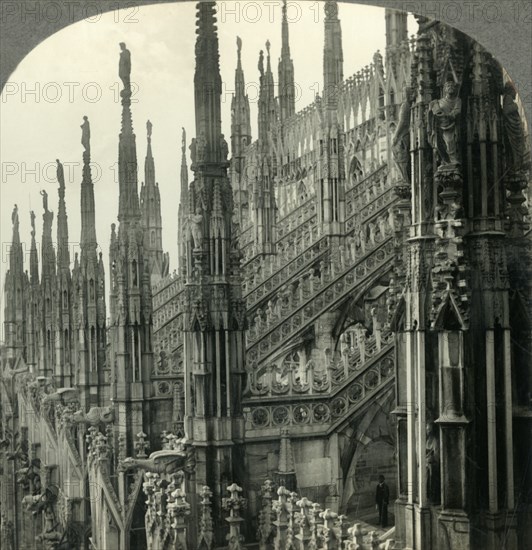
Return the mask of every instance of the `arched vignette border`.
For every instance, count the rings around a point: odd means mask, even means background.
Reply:
[[[464,32],[482,44],[506,69],[514,81],[524,104],[529,128],[532,128],[532,66],[529,61],[532,50],[532,5],[522,0],[343,0],[350,3],[400,9],[436,18]],[[197,0],[1,0],[0,5],[0,85],[2,90],[12,73],[23,58],[42,41],[61,29],[94,14],[107,12],[117,8],[124,10],[136,6],[195,1]],[[59,17],[54,14],[54,20],[45,20],[38,16],[46,13],[57,14],[59,9]],[[36,15],[32,15],[32,10],[37,10]]]

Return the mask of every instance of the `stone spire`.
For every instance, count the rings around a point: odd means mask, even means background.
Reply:
[[[342,37],[341,25],[338,16],[338,2],[330,0],[326,2],[325,7],[324,34],[324,53],[323,58],[324,88],[323,97],[327,105],[333,107],[337,104],[338,94],[338,88],[343,81],[343,60]]]
[[[80,238],[81,254],[81,264],[84,270],[88,263],[95,265],[97,258],[97,242],[95,224],[95,209],[94,188],[92,180],[90,164],[90,125],[87,116],[84,116],[84,121],[81,126],[82,132],[82,138],[81,142],[84,147],[83,158],[83,168],[80,199],[81,211],[81,234]]]
[[[121,43],[119,74],[125,88],[121,91],[122,103],[122,131],[119,137],[119,175],[120,193],[118,219],[119,223],[118,236],[113,223],[109,257],[111,270],[110,309],[110,337],[113,344],[110,355],[112,388],[111,395],[117,407],[119,432],[124,438],[127,453],[133,452],[134,435],[145,431],[151,438],[154,427],[146,420],[149,409],[145,401],[151,397],[152,385],[151,378],[153,363],[152,336],[152,307],[150,274],[144,246],[144,237],[137,190],[137,160],[135,136],[132,129],[130,72],[131,68],[130,53],[125,44]],[[152,172],[148,161],[147,173],[151,179]],[[152,134],[149,124],[147,134]]]
[[[184,236],[185,214],[188,202],[188,173],[186,151],[186,132],[184,127],[182,127],[181,156],[180,187],[180,197],[178,209],[178,230],[179,264],[180,272],[185,269],[186,244],[183,237]]]
[[[232,154],[231,163],[231,179],[237,214],[237,219],[242,228],[244,218],[247,214],[248,200],[248,195],[246,182],[244,174],[245,151],[251,142],[250,108],[249,99],[245,92],[245,81],[241,63],[241,58],[242,40],[237,36],[237,66],[235,72],[235,94],[233,95],[231,107],[231,150]]]
[[[239,270],[239,252],[233,236],[233,193],[227,174],[227,146],[221,134],[220,106],[221,102],[220,76],[218,62],[218,38],[215,23],[215,2],[199,2],[197,6],[197,28],[195,88],[196,138],[191,148],[194,178],[189,187],[185,224],[186,262],[184,304],[184,338],[185,430],[187,437],[195,447],[196,461],[195,482],[197,487],[207,485],[213,489],[214,520],[220,526],[215,533],[216,543],[221,545],[225,539],[221,509],[223,480],[231,478],[241,470],[240,455],[243,430],[242,398],[245,352],[245,307],[241,295],[241,282]]]
[[[9,267],[6,274],[4,290],[5,296],[5,307],[4,314],[5,336],[6,345],[8,352],[8,357],[15,358],[19,353],[23,352],[24,340],[24,333],[23,329],[25,316],[25,309],[24,305],[25,297],[26,278],[23,267],[23,254],[22,245],[20,240],[18,207],[15,204],[12,216],[13,231],[11,247],[9,253]]]
[[[123,82],[125,88],[121,91],[122,103],[122,117],[121,132],[119,136],[119,156],[118,160],[119,170],[119,206],[118,221],[126,226],[140,218],[140,214],[138,194],[136,142],[133,131],[131,111],[131,86],[130,82],[131,62],[130,53],[125,44],[120,43],[121,49],[119,71],[119,75]]]
[[[142,185],[140,195],[140,201],[142,220],[142,225],[144,229],[144,246],[149,265],[150,273],[154,282],[167,275],[168,269],[168,255],[163,253],[162,242],[162,224],[160,192],[155,177],[155,165],[152,152],[151,139],[153,124],[148,120],[146,125],[147,129],[147,152],[145,160],[145,181]]]
[[[408,40],[407,13],[397,10],[386,8],[385,13],[386,43],[386,65],[389,78],[392,72],[399,90],[407,84],[404,82],[400,82],[404,79],[403,73],[408,75],[410,68],[409,44]]]
[[[290,56],[289,31],[287,16],[287,7],[286,0],[283,0],[282,15],[282,35],[281,56],[279,60],[278,71],[279,94],[280,114],[280,120],[283,122],[295,113],[295,91],[294,68],[293,61]]]
[[[34,211],[30,211],[31,223],[31,235],[30,258],[30,283],[33,285],[39,285],[39,275],[38,256],[35,237],[36,233],[35,224],[35,215]]]
[[[71,286],[70,259],[69,248],[68,227],[65,200],[65,186],[63,166],[57,158],[57,176],[59,187],[58,191],[59,199],[57,219],[57,272],[55,292],[56,299],[55,301],[56,313],[54,321],[54,327],[56,336],[54,341],[55,351],[54,379],[58,387],[71,386],[72,382],[71,378],[71,329],[70,320]]]
[[[53,213],[48,208],[48,194],[42,189],[41,194],[43,198],[43,227],[41,249],[42,265],[41,288],[43,303],[43,324],[42,328],[43,332],[42,342],[43,350],[41,355],[43,359],[42,372],[43,376],[51,376],[55,368],[55,347],[54,343],[55,337],[55,319],[56,311],[55,307],[56,295],[55,283],[56,269],[56,261],[52,238]]]
[[[55,275],[55,271],[56,259],[52,236],[53,214],[48,208],[48,195],[46,191],[42,189],[41,194],[43,198],[43,207],[44,211],[43,216],[43,227],[41,248],[42,268],[42,279],[43,283],[52,279]]]
[[[26,355],[27,363],[31,369],[35,369],[39,358],[39,331],[41,324],[41,312],[39,307],[40,301],[40,287],[39,276],[38,255],[35,237],[36,233],[35,226],[35,213],[30,211],[31,227],[30,264],[29,289],[26,307],[27,314],[26,317],[26,342],[27,350]]]
[[[180,204],[183,205],[187,203],[188,185],[188,172],[186,152],[186,132],[184,126],[182,129],[181,160],[180,181]]]
[[[271,69],[270,46],[270,42],[266,41],[267,63],[266,71],[264,71],[264,54],[262,50],[260,51],[258,68],[260,73],[260,87],[258,105],[258,122],[259,144],[263,150],[267,149],[269,144],[269,136],[272,129],[277,120],[277,103],[275,97],[274,81]]]
[[[68,219],[66,211],[65,196],[65,188],[64,171],[63,166],[57,158],[57,178],[59,185],[58,192],[59,198],[57,220],[57,268],[58,272],[69,273],[70,269],[69,238],[68,233]]]
[[[226,160],[227,154],[224,150],[221,131],[221,94],[222,90],[219,63],[219,50],[215,11],[215,2],[198,2],[197,7],[196,35],[202,38],[197,40],[195,48],[196,64],[194,79],[196,134],[195,149],[193,153],[192,170],[195,171],[202,164],[215,163]]]
[[[295,491],[297,487],[297,483],[294,460],[290,437],[288,429],[282,429],[281,432],[278,469],[275,473],[275,481],[278,486],[283,486],[290,491]]]

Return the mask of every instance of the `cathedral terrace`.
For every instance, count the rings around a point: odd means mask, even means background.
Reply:
[[[2,203],[15,203],[1,227],[10,230],[3,269],[3,343],[0,349],[0,546],[3,550],[522,550],[532,544],[530,444],[532,414],[530,361],[530,143],[520,95],[502,65],[474,39],[426,14],[352,6],[336,2],[199,3],[138,8],[138,26],[126,30],[108,13],[106,31],[78,23],[50,41],[91,38],[45,70],[38,61],[15,72],[4,99],[16,117],[3,122],[15,135],[2,149],[14,158],[9,173],[2,176]],[[34,103],[19,100],[32,69],[36,83],[69,82],[69,89],[82,90],[92,81],[102,92],[97,102],[82,96]],[[47,168],[32,185],[22,178],[22,162],[39,162]],[[62,68],[82,65],[77,88]],[[21,129],[34,120],[34,136]]]

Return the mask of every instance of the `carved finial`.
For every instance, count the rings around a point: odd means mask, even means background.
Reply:
[[[32,236],[35,236],[35,219],[36,217],[34,212],[33,209],[30,213],[31,226],[32,230],[31,232]]]
[[[149,119],[146,124],[147,129],[147,133],[148,141],[151,137],[152,133],[152,128],[153,126]]]
[[[18,207],[16,203],[14,206],[14,208],[12,214],[12,224],[18,226],[19,222],[18,213]]]
[[[184,127],[182,127],[182,145],[181,150],[182,148],[182,154],[185,155],[186,153],[186,132]]]
[[[239,58],[240,58],[242,47],[242,40],[238,35],[237,38],[237,53]]]

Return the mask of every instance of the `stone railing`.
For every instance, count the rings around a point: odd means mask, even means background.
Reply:
[[[295,426],[314,425],[321,431],[351,415],[382,389],[385,383],[391,383],[394,378],[394,345],[388,344],[379,355],[366,362],[349,380],[342,390],[331,396],[324,392],[321,396],[315,393],[312,398],[300,400],[296,402],[284,404],[263,402],[259,403],[248,400],[245,407],[246,428],[249,432],[249,438],[253,437],[253,431],[263,430],[255,436],[261,437],[269,434],[273,435],[277,434],[280,427],[291,425]]]
[[[292,247],[288,247],[282,256],[279,254],[268,260],[263,259],[255,274],[249,279],[243,282],[244,295],[247,300],[248,311],[252,311],[263,300],[271,294],[279,290],[296,276],[309,269],[330,252],[329,237],[325,236],[313,243],[311,239],[306,240],[300,245],[296,244]],[[356,255],[353,246],[359,249],[363,255],[375,245],[375,240],[379,241],[392,233],[393,229],[393,221],[390,217],[388,207],[395,202],[396,198],[390,190],[378,198],[358,213],[359,226],[355,226],[355,215],[346,220],[348,239],[346,254],[352,258]],[[368,230],[366,235],[366,222]],[[376,212],[381,214],[375,216]],[[315,228],[318,235],[318,228]],[[287,262],[283,267],[283,262]]]
[[[271,292],[285,284],[294,276],[321,258],[322,255],[330,250],[330,243],[329,239],[326,235],[323,239],[315,238],[310,238],[302,243],[301,250],[297,245],[291,248],[287,248],[282,255],[278,254],[269,261],[265,261],[261,269],[252,280],[244,281],[243,285],[244,295],[247,301],[248,308],[250,308]],[[314,234],[319,235],[317,226]]]
[[[299,366],[295,365],[289,370],[284,370],[273,363],[254,370],[251,366],[248,370],[248,386],[245,393],[249,396],[248,402],[252,402],[254,398],[285,398],[294,397],[298,398],[304,395],[319,395],[336,391],[357,375],[367,362],[375,359],[378,355],[386,353],[393,342],[393,335],[390,331],[380,332],[365,338],[364,347],[353,347],[347,350],[341,359],[329,359],[325,356],[323,364],[319,365],[312,359],[304,364],[303,360]]]
[[[320,267],[320,274],[302,278],[295,289],[288,288],[276,298],[276,302],[264,313],[259,309],[247,336],[248,361],[258,363],[314,321],[325,311],[332,308],[350,292],[365,281],[393,257],[394,249],[392,239],[388,237],[371,251],[360,257],[347,261],[347,254],[337,262],[332,261],[327,266],[324,261]]]
[[[283,217],[279,218],[276,225],[277,236],[282,237],[286,234],[307,221],[316,214],[316,197],[312,196],[306,201],[290,212]]]
[[[392,539],[384,540],[373,530],[365,531],[362,523],[348,523],[347,517],[332,510],[335,505],[332,498],[325,501],[326,509],[282,485],[277,488],[271,480],[266,479],[261,487],[257,534],[248,536],[251,540],[245,540],[243,525],[246,521],[243,516],[248,503],[243,490],[235,482],[225,487],[226,496],[221,500],[221,510],[226,522],[227,550],[244,550],[250,544],[260,550],[304,550],[308,549],[339,550],[393,550],[398,548]],[[214,547],[215,530],[212,491],[205,485],[193,499],[186,493],[182,482],[183,472],[174,473],[170,482],[157,473],[145,472],[143,488],[147,498],[145,515],[148,550],[156,550],[160,548],[175,548],[206,549]],[[196,532],[194,537],[189,536],[190,531]]]

